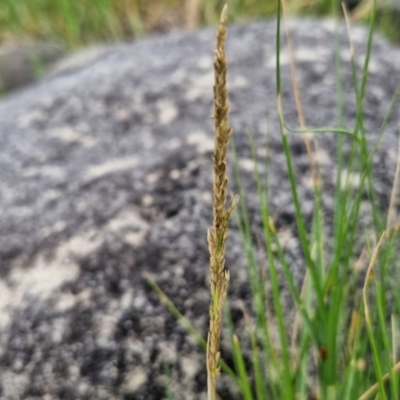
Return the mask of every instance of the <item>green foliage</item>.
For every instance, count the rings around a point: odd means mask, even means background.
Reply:
[[[199,17],[197,23],[201,25],[217,24],[220,12],[225,1],[221,0],[100,0],[93,1],[89,0],[76,1],[65,0],[1,0],[0,5],[0,40],[39,38],[48,38],[62,40],[71,48],[93,42],[114,40],[140,36],[150,31],[159,30],[163,24],[172,14],[179,15],[181,25],[185,26],[187,20],[188,4],[193,3]],[[242,0],[229,0],[229,16],[236,21],[270,17],[277,13],[276,1]],[[305,0],[287,0],[288,12],[295,15],[336,15],[341,8],[340,1],[322,0],[317,1]],[[377,21],[377,27],[389,37],[394,40],[400,41],[400,31],[398,21],[400,11],[396,12],[393,8],[383,7],[378,10]],[[360,19],[367,20],[363,12]]]
[[[254,195],[243,191],[235,151],[234,153],[238,186],[241,199],[241,211],[238,215],[238,225],[242,235],[243,249],[247,257],[248,273],[253,294],[254,318],[248,329],[252,341],[254,386],[252,393],[247,388],[248,376],[243,373],[243,354],[237,354],[241,347],[233,346],[237,377],[246,389],[242,393],[244,399],[349,399],[394,399],[398,397],[400,365],[395,355],[398,350],[397,330],[400,302],[391,274],[399,268],[395,251],[398,240],[398,229],[391,229],[383,223],[386,212],[377,206],[373,181],[372,159],[396,99],[400,93],[399,85],[374,146],[368,149],[363,116],[363,108],[366,91],[375,17],[374,9],[371,15],[369,34],[361,79],[357,76],[353,61],[354,92],[358,104],[353,131],[346,131],[342,126],[343,104],[339,55],[336,61],[338,127],[313,129],[313,133],[337,132],[337,164],[338,168],[335,197],[333,236],[333,254],[326,254],[324,244],[324,214],[322,206],[323,188],[317,177],[314,181],[314,217],[310,229],[306,224],[302,214],[297,182],[289,144],[291,131],[300,133],[305,129],[288,129],[285,123],[281,95],[280,56],[280,9],[278,9],[276,68],[277,103],[283,147],[295,211],[298,236],[307,270],[301,290],[296,284],[270,216],[269,198],[273,195],[263,183],[268,181],[259,175],[255,149],[250,135],[260,207],[264,228],[264,249],[268,258],[269,278],[272,294],[273,318],[266,318],[266,297],[263,273],[257,264],[245,198]],[[297,336],[287,334],[291,328],[280,302],[282,291],[282,278],[293,300],[300,323]],[[360,224],[361,201],[366,189],[372,213],[373,233],[365,234]],[[365,235],[365,257],[369,262],[368,271],[361,272],[354,268],[355,259],[364,257],[357,253],[357,244]],[[359,174],[361,178],[358,187],[351,189],[343,172]],[[344,137],[339,132],[352,138],[350,155],[344,165]],[[277,333],[278,344],[271,341],[272,332]],[[264,387],[260,376],[266,376]],[[278,265],[282,267],[279,280]],[[255,332],[259,335],[259,340],[255,341]],[[365,283],[360,288],[360,280]]]
[[[249,140],[254,162],[254,174],[263,226],[263,243],[255,245],[245,198],[255,194],[244,192],[234,145],[233,150],[236,179],[240,199],[237,222],[247,263],[252,299],[252,311],[243,310],[251,346],[251,366],[249,366],[231,320],[228,306],[225,318],[229,333],[233,362],[233,370],[220,360],[222,371],[236,383],[244,400],[303,400],[310,399],[339,400],[396,399],[400,390],[399,380],[400,364],[398,360],[399,337],[400,294],[395,282],[399,282],[399,262],[397,254],[400,224],[392,225],[389,216],[392,211],[379,209],[375,195],[372,160],[400,92],[399,84],[373,146],[369,148],[363,114],[376,13],[373,6],[369,22],[369,32],[361,78],[357,75],[354,60],[351,60],[355,95],[357,108],[353,129],[347,131],[343,125],[344,106],[340,51],[336,35],[336,82],[337,126],[309,129],[302,126],[298,129],[288,128],[285,122],[281,94],[280,53],[281,7],[278,1],[276,44],[276,83],[277,111],[296,221],[298,237],[307,271],[300,288],[294,276],[271,217],[269,199],[273,196],[268,187],[268,160],[275,155],[267,152],[265,176],[260,174],[255,146],[250,133]],[[327,253],[324,241],[326,229],[322,203],[324,188],[309,155],[314,187],[314,214],[311,226],[307,225],[302,213],[302,207],[289,143],[291,134],[306,132],[320,133],[327,132],[336,133],[337,143],[337,167],[333,224],[330,230],[331,251]],[[205,343],[153,282],[149,281],[173,314],[196,337],[204,349]],[[372,219],[371,229],[366,232],[361,224],[361,203],[365,201],[365,191],[368,196]],[[296,312],[294,327],[281,303],[283,291],[291,296]],[[258,265],[255,248],[261,245],[266,254],[268,271]],[[349,178],[353,174],[360,176],[359,185],[350,185]],[[368,264],[367,270],[357,267],[358,262]],[[345,135],[349,139],[345,150]],[[242,3],[235,2],[239,10]],[[360,251],[360,242],[365,244]]]
[[[251,133],[249,139],[254,165],[254,174],[263,226],[263,244],[254,242],[246,200],[255,193],[244,192],[234,145],[233,151],[236,180],[240,198],[237,222],[247,263],[249,281],[252,294],[252,307],[250,311],[243,310],[250,341],[250,367],[234,329],[228,306],[225,314],[229,335],[233,361],[233,370],[221,359],[221,368],[236,384],[244,400],[306,400],[310,399],[339,400],[398,399],[400,364],[398,360],[400,297],[396,283],[399,277],[397,253],[400,225],[391,226],[388,210],[379,209],[374,191],[372,159],[400,93],[399,84],[373,146],[368,148],[363,109],[367,86],[375,13],[370,14],[370,26],[361,78],[357,75],[354,60],[351,61],[357,110],[352,130],[346,130],[343,125],[344,109],[340,49],[336,39],[337,126],[311,129],[316,134],[335,133],[337,140],[337,175],[333,224],[329,238],[332,250],[328,253],[324,242],[326,229],[322,203],[324,188],[318,177],[318,170],[314,171],[314,213],[311,227],[305,223],[289,142],[290,135],[310,131],[303,126],[298,129],[288,128],[285,122],[281,94],[280,49],[281,10],[278,9],[276,66],[277,112],[279,117],[282,141],[295,212],[298,236],[307,270],[301,288],[296,281],[271,217],[269,201],[274,194],[268,189],[268,171],[269,159],[275,156],[267,150],[265,177],[261,174]],[[170,310],[198,340],[201,347],[205,347],[204,340],[177,311],[153,281],[153,287]],[[364,200],[367,191],[372,217],[372,230],[362,231],[361,204]],[[289,292],[296,310],[295,325],[288,318],[288,310],[283,308],[280,298]],[[260,250],[261,245],[266,255],[268,271],[259,265],[255,249]],[[359,184],[352,188],[348,178],[353,174],[360,176]],[[369,266],[367,270],[358,268],[356,259]],[[345,136],[349,139],[345,150]],[[350,154],[346,153],[350,142]],[[360,251],[360,242],[365,244]]]

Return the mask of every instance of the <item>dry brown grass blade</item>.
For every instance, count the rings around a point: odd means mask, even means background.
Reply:
[[[220,24],[217,31],[217,43],[214,52],[215,59],[214,64],[215,77],[214,92],[214,106],[215,146],[213,158],[214,163],[213,206],[214,215],[213,226],[208,232],[207,238],[210,255],[210,268],[211,276],[210,280],[211,302],[209,313],[210,319],[210,325],[207,342],[207,387],[209,400],[216,400],[216,385],[220,372],[219,362],[220,354],[219,350],[220,346],[221,327],[223,306],[226,296],[229,279],[229,272],[225,268],[225,248],[228,235],[228,226],[231,215],[238,201],[237,196],[232,199],[230,203],[226,208],[228,178],[226,170],[228,145],[232,130],[229,120],[229,102],[226,82],[227,74],[227,64],[225,50],[225,45],[227,33],[226,25],[227,15],[227,6],[225,5],[222,11]]]
[[[394,227],[395,212],[396,208],[395,206],[397,194],[398,194],[398,188],[400,180],[400,138],[399,138],[397,158],[397,162],[394,181],[392,190],[391,195],[387,218],[387,223],[386,228],[388,237],[390,236]]]
[[[380,384],[376,383],[368,389],[363,395],[358,398],[358,400],[367,400],[371,398],[379,389],[379,385]],[[400,372],[400,362],[398,362],[392,369],[393,373],[395,373]],[[389,373],[387,373],[382,377],[382,381],[384,382],[388,381],[390,376]]]
[[[285,0],[281,0],[283,18],[288,48],[293,90],[298,117],[300,126],[303,130],[307,129],[300,93],[298,82],[297,71],[293,47],[290,33],[288,28],[287,17],[287,6]],[[313,144],[309,137],[308,133],[303,134],[303,139],[306,149],[309,162],[313,186],[315,189],[319,188],[320,183],[319,182],[317,167],[315,160],[313,148]],[[299,312],[296,313],[291,337],[292,349],[291,349],[295,362],[299,362],[298,357],[298,350],[296,346],[298,334],[301,328],[301,318]],[[303,298],[305,289],[309,275],[307,270],[302,286],[301,298]],[[315,152],[317,149],[315,145]]]
[[[371,322],[367,295],[368,297],[368,291],[370,283],[372,279],[374,270],[380,247],[384,240],[386,236],[386,232],[383,232],[378,243],[377,244],[372,254],[370,262],[368,267],[364,284],[363,289],[363,294],[364,310],[366,322],[370,326]]]
[[[287,41],[292,79],[293,91],[300,125],[301,129],[306,130],[306,123],[303,110],[299,87],[298,85],[297,70],[295,62],[292,42],[288,27],[286,15],[287,15],[287,8],[285,0],[281,0],[283,17],[284,24]],[[305,145],[309,161],[314,188],[318,187],[318,176],[315,162],[313,153],[312,144],[307,134],[303,134],[303,138]]]
[[[347,30],[348,34],[350,50],[350,59],[353,60],[354,60],[355,52],[352,38],[351,33],[351,19],[349,14],[345,3],[343,1],[342,3],[342,8],[345,20]]]
[[[200,24],[200,0],[186,0],[185,3],[185,19],[186,27],[191,30],[197,28]]]

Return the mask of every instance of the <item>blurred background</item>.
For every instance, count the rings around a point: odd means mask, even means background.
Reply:
[[[175,30],[188,30],[216,23],[226,0],[0,0],[0,79],[2,92],[8,91],[43,74],[47,65],[60,57],[67,52],[91,44],[118,41],[133,40],[149,34],[165,33]],[[276,13],[277,0],[228,0],[230,21],[241,22],[272,17]],[[393,42],[400,43],[400,0],[378,0],[376,28]],[[342,15],[340,0],[286,0],[288,14],[299,16],[313,16]],[[367,22],[373,5],[373,0],[345,0],[354,21]],[[17,70],[25,70],[25,76],[16,78]]]
[[[176,29],[192,29],[202,26],[216,23],[225,0],[27,0],[1,0],[0,5],[0,41],[5,42],[38,39],[51,39],[61,41],[69,47],[75,47],[95,42],[136,38],[154,32],[160,33]],[[271,17],[276,11],[277,0],[228,0],[231,21],[244,21]],[[396,12],[400,12],[400,0],[378,0],[378,28],[391,39],[399,41],[400,21]],[[333,14],[340,11],[341,5],[339,0],[285,0],[291,15],[315,15],[319,16]],[[369,15],[373,2],[369,0],[346,0],[348,7],[356,20],[365,20]]]

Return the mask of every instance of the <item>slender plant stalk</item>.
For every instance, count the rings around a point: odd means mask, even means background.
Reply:
[[[216,137],[213,159],[214,163],[213,206],[214,216],[212,228],[208,232],[207,238],[210,255],[210,266],[211,276],[210,280],[211,302],[209,313],[210,317],[210,325],[207,342],[207,374],[208,400],[216,400],[216,383],[220,373],[219,361],[220,355],[219,347],[220,343],[222,313],[229,280],[229,272],[225,268],[225,250],[230,217],[238,201],[238,196],[234,197],[226,209],[226,196],[228,179],[226,171],[227,150],[232,130],[229,121],[229,104],[226,84],[227,64],[225,52],[227,8],[225,4],[222,12],[220,23],[217,32],[217,41],[214,53],[215,58],[214,65],[215,76],[214,93],[214,121]]]
[[[358,400],[367,400],[371,398],[375,394],[379,391],[379,383],[376,383],[368,389],[362,396],[360,396]],[[392,368],[392,372],[395,373],[400,372],[400,362],[399,362]],[[384,382],[388,381],[390,377],[389,373],[384,374],[381,379]]]
[[[394,221],[395,215],[395,204],[398,191],[398,189],[400,178],[400,139],[399,141],[398,147],[397,162],[395,176],[391,195],[389,207],[387,215],[387,221],[386,228],[387,236],[389,237],[393,228],[392,225]]]
[[[382,374],[381,369],[376,341],[374,337],[372,326],[371,315],[369,306],[368,301],[368,292],[371,280],[373,279],[374,270],[378,255],[379,250],[385,238],[386,233],[384,231],[381,236],[379,241],[374,250],[368,267],[366,276],[363,288],[363,294],[364,312],[365,320],[374,358],[375,369],[378,376],[378,388],[380,391],[382,399],[386,399],[385,390],[384,390]]]

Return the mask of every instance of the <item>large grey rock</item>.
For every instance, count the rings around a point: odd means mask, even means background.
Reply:
[[[0,255],[1,259],[0,304],[0,391],[2,399],[164,399],[165,390],[164,363],[169,366],[175,399],[204,399],[206,387],[204,353],[176,322],[142,278],[143,271],[149,272],[201,334],[206,334],[209,298],[206,229],[211,225],[212,127],[212,52],[214,28],[190,34],[177,34],[108,49],[99,60],[52,78],[0,103]],[[255,235],[261,233],[247,132],[252,129],[260,158],[265,155],[265,133],[269,130],[272,159],[269,173],[273,216],[296,277],[300,280],[305,270],[294,230],[293,210],[275,110],[275,22],[230,27],[228,43],[229,71],[232,122]],[[330,21],[292,21],[291,26],[306,117],[309,126],[335,125],[334,28]],[[397,84],[400,70],[400,51],[376,37],[371,64],[365,119],[370,141],[374,140]],[[397,104],[375,160],[380,205],[387,205],[395,166],[399,109]],[[241,299],[249,304],[250,295],[238,232],[234,223],[229,241],[227,265],[231,271],[230,295],[235,309],[235,321],[239,334],[244,325],[236,300]],[[300,136],[293,135],[291,140],[303,212],[310,221],[313,207],[307,156]],[[332,210],[332,186],[334,179],[334,134],[319,135],[321,167],[325,175],[327,222]],[[347,126],[351,126],[355,111],[346,30],[341,25],[344,90]],[[292,98],[287,49],[283,47],[283,97],[288,124],[298,125]],[[360,66],[367,31],[354,27],[353,37]],[[223,378],[220,396],[224,399],[239,398]]]
[[[53,77],[61,75],[71,74],[80,69],[86,68],[90,65],[95,63],[104,56],[106,56],[110,49],[112,49],[113,45],[97,44],[78,50],[67,55],[53,64],[47,74],[47,77]]]

